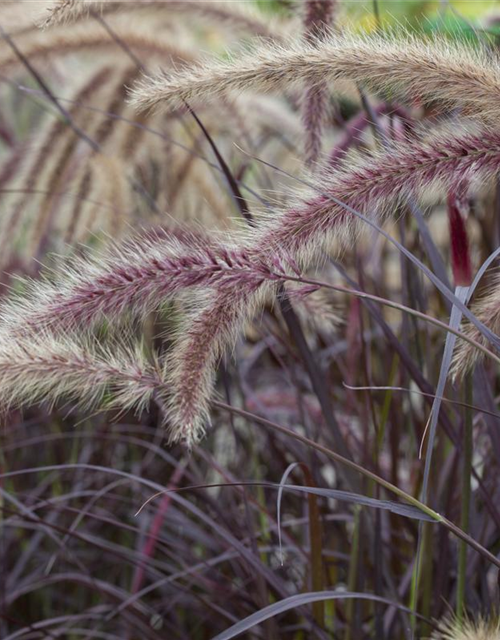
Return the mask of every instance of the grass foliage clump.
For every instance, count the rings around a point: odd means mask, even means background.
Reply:
[[[284,638],[489,640],[498,637],[498,571],[500,567],[500,415],[498,411],[500,348],[500,297],[496,263],[500,254],[500,61],[494,15],[467,20],[443,2],[441,18],[455,21],[466,38],[386,26],[374,3],[378,29],[365,35],[349,23],[341,1],[309,0],[279,8],[229,2],[25,0],[0,10],[2,102],[0,113],[0,265],[1,538],[0,637],[11,638]]]

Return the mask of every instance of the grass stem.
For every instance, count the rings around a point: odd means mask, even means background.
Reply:
[[[469,530],[472,467],[473,445],[473,421],[472,408],[466,405],[465,410],[464,433],[463,461],[462,470],[462,489],[461,493],[462,503],[460,527],[467,534]],[[465,609],[465,594],[467,562],[467,543],[461,540],[459,544],[456,608],[457,621],[461,625],[463,621]],[[464,386],[465,404],[470,405],[473,401],[473,389],[472,374],[468,374],[465,379]]]

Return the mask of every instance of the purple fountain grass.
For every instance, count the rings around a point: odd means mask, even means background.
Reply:
[[[321,152],[323,127],[327,116],[328,89],[327,82],[306,87],[303,103],[302,117],[306,134],[306,163],[312,166],[317,160]],[[319,45],[326,37],[333,22],[337,6],[336,0],[306,0],[304,10],[304,40],[311,45]]]
[[[309,261],[311,252],[317,255],[320,250],[338,237],[341,228],[357,226],[353,216],[332,199],[336,199],[366,215],[375,210],[379,216],[384,216],[393,205],[410,195],[424,196],[432,201],[432,193],[438,194],[459,179],[469,182],[473,187],[495,175],[500,169],[500,135],[492,129],[470,122],[462,121],[435,129],[432,133],[420,139],[412,138],[405,143],[392,146],[388,149],[350,158],[343,166],[319,182],[312,196],[303,200],[297,207],[291,207],[277,215],[269,216],[262,221],[252,241],[256,247],[280,247],[282,251],[290,254],[300,264]]]
[[[126,339],[120,345],[111,344],[106,347],[88,339],[72,339],[67,336],[58,340],[49,334],[41,332],[16,341],[6,334],[0,334],[0,405],[4,410],[25,405],[32,405],[38,401],[46,401],[53,403],[63,398],[74,400],[80,407],[93,409],[103,404],[108,408],[127,410],[135,408],[139,411],[146,408],[155,393],[160,397],[165,395],[165,388],[159,372],[162,368],[153,360],[147,360],[140,345],[125,348]]]
[[[189,444],[198,441],[205,433],[205,428],[210,422],[210,402],[217,365],[221,356],[229,345],[233,344],[252,312],[260,306],[272,290],[266,282],[261,288],[248,290],[240,285],[206,296],[204,302],[197,301],[196,310],[186,318],[179,331],[175,347],[165,363],[164,375],[168,382],[171,392],[169,396],[168,417],[171,428],[170,437],[171,441],[183,441]]]
[[[327,115],[328,89],[326,84],[306,88],[303,103],[303,122],[306,133],[305,148],[305,160],[307,165],[313,167],[317,161],[321,153],[322,147],[322,133]]]
[[[104,319],[115,319],[124,314],[142,318],[173,296],[190,288],[216,286],[224,290],[230,287],[245,285],[251,288],[258,288],[264,280],[277,280],[287,268],[275,257],[271,263],[251,259],[245,252],[217,242],[200,233],[173,228],[147,232],[123,243],[108,246],[102,255],[71,257],[58,268],[53,280],[24,280],[22,294],[11,298],[0,312],[4,328],[17,335],[46,328],[59,333],[82,327],[89,328]]]
[[[304,36],[307,42],[322,41],[331,31],[331,26],[338,10],[338,4],[337,0],[305,0],[304,4],[303,15]]]
[[[395,91],[399,96],[461,108],[465,114],[498,121],[499,116],[498,101],[500,94],[500,66],[494,54],[453,44],[448,39],[421,41],[411,37],[394,39],[377,35],[365,37],[346,34],[330,38],[320,44],[313,45],[299,41],[286,46],[264,44],[253,48],[245,55],[225,61],[215,60],[174,73],[164,73],[144,79],[131,92],[131,102],[140,109],[156,108],[171,109],[182,108],[185,103],[194,104],[209,98],[223,98],[234,92],[251,91],[283,91],[305,82],[312,87],[320,86],[327,81],[349,80],[364,85],[377,92]]]
[[[380,216],[400,198],[436,188],[445,189],[463,179],[472,184],[496,173],[500,166],[500,136],[484,126],[462,122],[461,126],[445,127],[423,140],[413,140],[404,145],[362,157],[330,175],[321,187],[325,195],[313,194],[294,207],[265,216],[240,244],[229,247],[214,242],[208,243],[193,235],[178,240],[150,234],[111,248],[103,256],[79,259],[52,283],[35,281],[28,285],[28,291],[10,302],[2,311],[3,325],[13,333],[31,332],[39,327],[61,332],[77,326],[88,327],[105,317],[113,319],[127,312],[142,317],[170,297],[193,287],[202,289],[201,299],[195,298],[196,309],[187,316],[176,348],[169,359],[165,374],[171,384],[170,417],[173,425],[172,438],[192,442],[201,436],[208,416],[210,396],[217,361],[255,311],[259,309],[281,279],[312,262],[331,242],[352,237],[360,223],[331,197],[369,215],[372,209]]]
[[[437,190],[445,191],[462,179],[473,185],[500,172],[500,135],[486,127],[471,123],[460,123],[437,130],[422,140],[413,139],[406,144],[367,155],[346,164],[345,168],[332,173],[317,189],[325,195],[313,194],[294,207],[264,217],[257,228],[250,231],[245,247],[246,255],[260,262],[271,261],[275,252],[288,256],[303,269],[336,241],[348,240],[352,242],[356,230],[360,228],[360,222],[332,198],[370,217],[374,212],[380,217],[406,196]],[[247,321],[259,308],[273,288],[273,283],[266,281],[263,292],[239,282],[238,287],[208,297],[186,320],[178,343],[168,363],[168,376],[171,386],[170,417],[174,427],[174,437],[188,438],[187,434],[201,435],[209,413],[210,395],[217,362]]]
[[[0,73],[6,79],[0,125],[15,140],[4,152],[24,158],[2,167],[4,250],[10,277],[0,304],[0,416],[4,414],[0,467],[1,537],[0,638],[41,635],[161,638],[230,637],[245,627],[270,638],[294,639],[298,635],[400,638],[414,625],[415,637],[468,639],[498,637],[497,619],[470,625],[465,614],[448,625],[447,603],[487,610],[495,599],[500,485],[496,353],[464,382],[464,396],[444,389],[456,337],[456,376],[500,343],[485,327],[500,329],[500,279],[488,282],[470,313],[464,306],[472,271],[467,232],[474,230],[475,253],[489,255],[475,281],[498,256],[499,107],[500,67],[493,46],[470,48],[463,41],[345,35],[331,32],[334,0],[300,0],[305,16],[290,47],[267,20],[273,9],[254,19],[231,1],[42,0],[54,8],[54,20],[79,23],[40,30],[14,21],[0,3],[0,21],[32,64],[22,66],[6,45],[0,52]],[[124,94],[141,68],[154,70],[159,62],[172,76],[147,89],[146,104],[182,105],[180,112],[134,113]],[[223,29],[240,50],[242,32],[278,37],[281,46],[259,43],[239,60],[188,68],[204,49],[225,47]],[[428,455],[423,485],[416,451],[427,421],[426,406],[433,407],[434,466]],[[345,127],[326,117],[325,106],[345,87]],[[437,225],[428,232],[419,206],[448,212],[449,234]],[[425,540],[420,581],[410,577],[418,540]],[[358,566],[363,579],[341,594],[336,586]],[[251,92],[225,104],[202,102],[206,96],[232,96],[233,89]],[[234,351],[234,362],[224,362],[217,388],[224,391],[224,402],[213,397],[220,359]],[[337,598],[333,617],[311,604],[321,597]],[[401,245],[379,226],[387,220],[401,232]],[[427,489],[439,510],[412,498]],[[453,296],[442,255],[447,255],[457,288]],[[43,91],[21,85],[28,69]],[[63,251],[50,270],[43,264],[49,251]],[[58,108],[57,124],[44,108],[50,98]],[[347,322],[341,325],[333,312],[340,299]],[[214,426],[203,448],[195,446],[213,420]],[[453,309],[450,321],[442,317],[446,301]],[[439,383],[434,385],[435,364],[442,361]],[[417,217],[407,226],[399,218],[410,213]],[[33,13],[31,0],[17,0]],[[185,110],[192,106],[202,126]]]

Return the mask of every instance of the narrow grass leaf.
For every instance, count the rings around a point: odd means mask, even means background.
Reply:
[[[319,593],[315,592],[295,595],[268,606],[240,621],[222,633],[212,638],[212,640],[229,640],[235,637],[268,619],[275,616],[298,607],[319,601],[330,600],[341,600],[358,599],[382,603],[390,607],[393,606],[402,611],[409,612],[408,608],[385,598],[370,594],[351,592],[324,591]]]

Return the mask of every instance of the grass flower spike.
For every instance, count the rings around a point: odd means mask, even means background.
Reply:
[[[165,395],[165,389],[158,373],[160,366],[146,359],[140,347],[127,349],[117,344],[104,347],[95,342],[67,337],[62,340],[41,332],[36,337],[32,335],[28,339],[13,341],[10,336],[0,335],[0,405],[4,410],[40,401],[53,403],[60,399],[73,400],[83,408],[92,409],[98,406],[123,410],[135,409],[142,410],[148,406],[154,394]]]
[[[305,88],[305,93],[303,97],[303,111],[302,116],[306,133],[306,161],[310,166],[317,161],[321,151],[321,141],[324,122],[327,116],[328,108],[328,86],[325,82]],[[337,8],[337,0],[309,0],[305,3],[303,20],[304,26],[304,40],[311,45],[320,44],[326,37],[333,23]]]
[[[500,334],[500,278],[496,275],[489,284],[487,292],[482,295],[477,302],[474,303],[472,309],[476,317],[486,326],[496,334]],[[459,380],[467,373],[473,370],[477,363],[481,361],[483,357],[482,353],[476,349],[469,343],[461,340],[457,345],[452,363],[452,367],[450,371],[452,378]],[[488,344],[484,337],[472,323],[466,322],[462,328],[464,335],[488,347]]]
[[[96,254],[81,258],[73,257],[57,268],[53,279],[24,281],[22,295],[12,297],[0,312],[4,327],[17,334],[41,330],[64,331],[90,328],[105,319],[112,321],[124,316],[143,318],[174,296],[194,287],[216,286],[223,288],[244,284],[256,288],[265,280],[275,280],[279,278],[276,268],[282,269],[275,260],[273,265],[249,259],[245,253],[220,244],[204,235],[176,228],[146,232],[135,239],[111,246],[101,255]]]
[[[325,82],[348,80],[378,92],[393,92],[395,96],[440,103],[445,106],[458,107],[466,114],[497,122],[499,118],[498,99],[500,95],[500,66],[495,54],[454,45],[446,40],[421,41],[414,38],[394,38],[375,36],[332,35],[319,45],[299,42],[284,46],[265,44],[253,48],[245,55],[226,61],[211,60],[202,65],[190,67],[175,73],[165,73],[144,79],[131,91],[131,103],[139,109],[179,109],[187,102],[194,106],[204,101],[228,97],[231,93],[248,92],[272,92],[285,91],[305,82],[312,87],[319,87]]]

